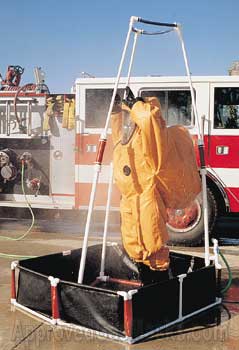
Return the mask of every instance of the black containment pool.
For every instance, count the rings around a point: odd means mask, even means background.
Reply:
[[[17,307],[58,326],[69,327],[129,343],[133,343],[161,330],[184,320],[219,304],[221,300],[218,296],[217,278],[214,264],[205,267],[204,259],[174,252],[170,252],[170,277],[155,283],[142,285],[138,268],[127,256],[120,245],[110,243],[106,249],[105,276],[111,276],[107,281],[97,280],[100,272],[101,251],[102,245],[89,246],[88,250],[83,284],[78,284],[77,280],[81,254],[81,249],[74,250],[25,260],[18,263],[12,263],[12,297],[11,302]],[[18,287],[16,292],[15,284],[15,267],[19,268]]]

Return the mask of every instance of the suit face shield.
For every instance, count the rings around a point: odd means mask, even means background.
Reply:
[[[133,121],[130,116],[130,110],[128,109],[123,109],[122,112],[122,129],[121,134],[122,132],[121,140],[121,144],[123,145],[127,144],[130,140],[133,134],[136,127],[136,125]]]

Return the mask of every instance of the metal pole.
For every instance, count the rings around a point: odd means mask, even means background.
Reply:
[[[108,129],[116,95],[121,74],[122,69],[126,54],[134,22],[139,19],[136,17],[131,17],[128,31],[120,63],[117,76],[115,83],[112,97],[109,109],[106,120],[105,126],[100,138],[100,142],[97,157],[94,176],[91,193],[88,211],[86,224],[84,238],[83,242],[81,259],[78,277],[78,283],[82,283],[84,275],[85,264],[88,244],[89,231],[93,209],[94,205],[96,190],[102,162],[104,149],[106,144],[107,136],[107,131]]]
[[[85,264],[87,251],[88,241],[89,232],[91,220],[94,204],[96,192],[96,189],[100,172],[100,166],[99,164],[95,164],[94,175],[91,192],[89,204],[87,219],[85,229],[84,239],[83,242],[81,258],[79,273],[78,278],[78,283],[82,283],[84,275]]]
[[[110,208],[112,191],[113,183],[113,165],[111,162],[110,167],[110,171],[109,182],[108,193],[107,202],[105,219],[104,228],[103,238],[102,249],[101,262],[100,273],[100,277],[104,276],[105,272],[105,261],[106,253],[107,235],[108,230],[109,216]]]
[[[129,66],[127,78],[126,85],[127,86],[129,85],[130,81],[131,74],[132,68],[133,63],[135,54],[136,46],[139,33],[137,32],[135,32],[134,36],[134,40],[132,50]]]
[[[181,45],[182,48],[185,65],[186,71],[188,78],[190,89],[192,101],[193,110],[197,124],[199,133],[200,139],[202,139],[201,128],[200,124],[197,110],[196,105],[194,92],[192,83],[191,74],[189,67],[188,60],[183,38],[180,24],[178,24],[175,30],[177,31],[178,35]]]
[[[205,264],[207,267],[210,263],[209,244],[209,237],[208,214],[208,206],[207,195],[206,174],[207,172],[205,163],[204,154],[204,142],[202,134],[201,127],[197,111],[195,99],[192,82],[191,75],[189,68],[188,60],[181,29],[181,25],[177,25],[176,29],[182,48],[185,65],[189,83],[191,94],[193,110],[197,125],[198,129],[198,146],[200,157],[201,167],[200,174],[201,172],[202,186],[203,207],[204,227],[204,232],[205,254]]]
[[[109,127],[110,120],[112,111],[113,110],[114,102],[116,96],[120,78],[122,69],[126,54],[130,38],[131,33],[132,31],[133,25],[135,21],[138,21],[138,18],[133,16],[130,19],[128,34],[127,35],[125,44],[122,55],[120,63],[118,70],[118,74],[117,75],[113,93],[112,97],[111,102],[107,116],[107,117],[104,130],[101,136],[107,137],[107,131]]]
[[[108,195],[107,202],[105,219],[104,228],[103,238],[102,249],[101,264],[100,273],[100,277],[103,277],[105,273],[105,263],[106,251],[107,235],[108,227],[109,215],[111,198],[113,182],[113,165],[111,162],[110,167],[110,174],[108,191]],[[130,79],[135,52],[138,37],[138,33],[135,32],[132,50],[130,60],[127,77],[126,86],[128,86],[130,82]]]

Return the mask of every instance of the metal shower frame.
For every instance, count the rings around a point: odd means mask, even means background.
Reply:
[[[176,31],[181,45],[189,85],[191,94],[192,106],[193,111],[197,125],[198,131],[198,147],[200,158],[200,170],[202,182],[202,197],[204,224],[204,231],[205,253],[204,251],[205,266],[210,265],[209,244],[208,206],[207,199],[206,176],[206,170],[204,154],[204,140],[196,105],[192,81],[188,61],[187,54],[183,38],[181,25],[177,23],[165,23],[152,21],[143,19],[143,18],[132,16],[130,19],[128,32],[126,38],[114,86],[112,97],[103,131],[100,136],[97,154],[95,164],[94,174],[90,198],[86,223],[80,264],[78,278],[78,283],[82,283],[83,281],[85,266],[87,252],[90,227],[94,206],[96,191],[102,164],[104,152],[107,140],[107,132],[109,127],[111,115],[113,108],[115,99],[117,92],[123,66],[132,33],[134,33],[134,37],[126,82],[125,86],[129,86],[132,67],[134,59],[137,41],[139,35],[156,35],[168,33],[172,31]],[[104,273],[104,269],[106,249],[106,241],[108,226],[113,177],[113,168],[111,164],[111,171],[108,192],[104,229],[102,253],[100,273],[99,278],[106,280],[107,278]],[[134,24],[138,22],[148,25],[167,28],[165,30],[154,32],[150,32],[140,29],[135,28]]]

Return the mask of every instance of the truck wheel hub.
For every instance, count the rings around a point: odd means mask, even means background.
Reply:
[[[171,230],[175,231],[176,232],[183,232],[191,230],[192,228],[196,226],[199,221],[201,217],[201,207],[198,201],[199,200],[195,200],[191,205],[183,209],[167,209],[167,213],[168,219],[167,224]]]

